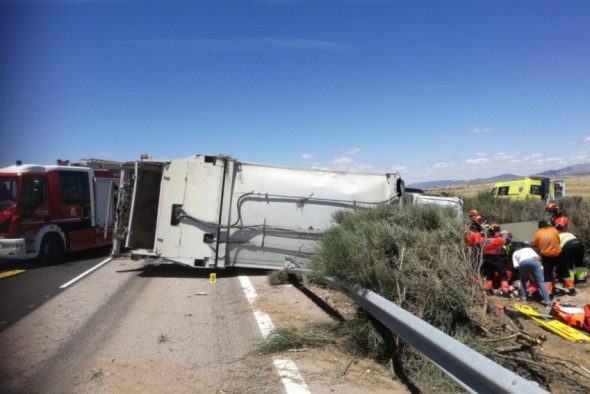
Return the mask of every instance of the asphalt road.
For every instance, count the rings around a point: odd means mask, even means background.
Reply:
[[[60,287],[106,259],[111,249],[101,249],[71,254],[63,262],[45,265],[30,261],[24,262],[17,262],[0,260],[0,274],[12,271],[24,270],[24,272],[0,279],[0,332],[16,322],[64,290]]]
[[[115,259],[85,278],[50,299],[41,306],[0,333],[0,354],[12,355],[0,361],[0,391],[6,393],[68,393],[93,392],[98,388],[111,392],[215,392],[217,386],[227,387],[229,376],[239,370],[254,340],[261,335],[237,276],[221,272],[213,285],[208,272],[171,265],[154,266],[138,261]],[[90,260],[81,269],[66,276],[55,275],[53,287],[58,287],[92,264]],[[116,375],[117,379],[110,388],[98,382]],[[245,384],[241,376],[233,385]],[[140,379],[143,390],[136,390]]]

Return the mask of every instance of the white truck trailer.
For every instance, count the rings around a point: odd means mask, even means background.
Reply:
[[[415,189],[406,189],[403,197],[404,205],[436,205],[443,208],[448,208],[452,210],[459,219],[463,219],[463,201],[461,197],[443,196],[439,196],[424,194],[423,190]]]
[[[117,255],[122,248],[130,249],[134,256],[151,256],[175,263],[205,268],[245,267],[269,269],[280,269],[286,265],[303,267],[316,250],[318,238],[332,225],[332,214],[339,210],[357,207],[371,207],[381,203],[402,204],[403,181],[398,173],[378,174],[359,174],[288,168],[241,162],[228,157],[199,155],[190,158],[167,161],[143,161],[127,163],[122,169],[119,192],[113,254]]]

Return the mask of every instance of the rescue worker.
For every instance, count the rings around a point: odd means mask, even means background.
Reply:
[[[587,272],[586,268],[584,265],[584,256],[585,252],[583,244],[574,234],[565,230],[561,225],[557,225],[556,227],[559,233],[560,243],[562,250],[562,257],[570,273],[571,278],[573,275],[574,285],[576,279],[582,281],[586,278]]]
[[[550,212],[551,216],[548,221],[551,226],[555,227],[560,224],[566,232],[568,230],[569,222],[569,218],[565,213],[561,211],[556,203],[549,203],[546,208],[546,212]]]
[[[526,246],[513,252],[512,259],[513,267],[519,270],[520,278],[520,283],[519,294],[522,301],[527,301],[527,281],[531,275],[534,277],[541,293],[543,298],[543,304],[550,307],[551,303],[550,295],[544,282],[543,269],[541,262],[541,257],[533,248]]]
[[[475,215],[472,220],[467,229],[467,234],[466,239],[470,247],[472,248],[481,243],[483,227],[483,217]]]
[[[506,268],[502,255],[502,249],[505,243],[504,239],[500,234],[500,227],[494,224],[486,226],[486,237],[482,240],[483,254],[483,258],[486,277],[485,285],[485,289],[491,292],[493,289],[493,281],[496,273],[498,273],[502,295],[506,296],[510,296],[510,290]]]
[[[483,224],[483,218],[480,217],[477,211],[478,210],[472,209],[468,212],[469,223],[465,223],[465,229],[466,229],[470,228],[474,221],[474,218],[477,217],[481,218],[480,224]]]
[[[466,240],[468,244],[470,249],[469,254],[470,260],[476,269],[479,265],[479,257],[481,249],[481,244],[483,236],[482,233],[483,229],[482,225],[483,223],[483,219],[480,215],[476,215],[472,218],[471,222],[466,230]]]
[[[544,281],[546,282],[547,290],[552,294],[554,290],[554,273],[559,277],[563,279],[566,288],[570,290],[570,294],[575,294],[575,290],[566,264],[562,258],[561,253],[561,244],[558,231],[549,225],[546,221],[543,220],[538,222],[538,229],[533,238],[531,245],[536,246],[539,250],[544,271]]]

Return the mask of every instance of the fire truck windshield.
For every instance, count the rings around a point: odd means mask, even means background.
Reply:
[[[18,177],[0,177],[0,211],[16,204],[17,200],[18,184]]]

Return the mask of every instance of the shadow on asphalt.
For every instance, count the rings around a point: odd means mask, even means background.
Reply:
[[[217,278],[222,278],[235,277],[243,275],[254,276],[266,276],[270,272],[269,270],[236,268],[214,269],[196,268],[178,264],[161,262],[159,263],[149,263],[140,268],[128,270],[119,270],[118,273],[131,272],[138,272],[138,277],[151,277],[174,278],[210,278],[210,274],[215,274]]]
[[[31,270],[50,266],[65,265],[72,265],[80,261],[94,259],[104,257],[102,258],[107,258],[111,251],[111,246],[97,248],[89,250],[68,253],[62,260],[49,263],[42,263],[34,259],[18,261],[4,260],[0,260],[0,270],[5,271],[20,269]]]

